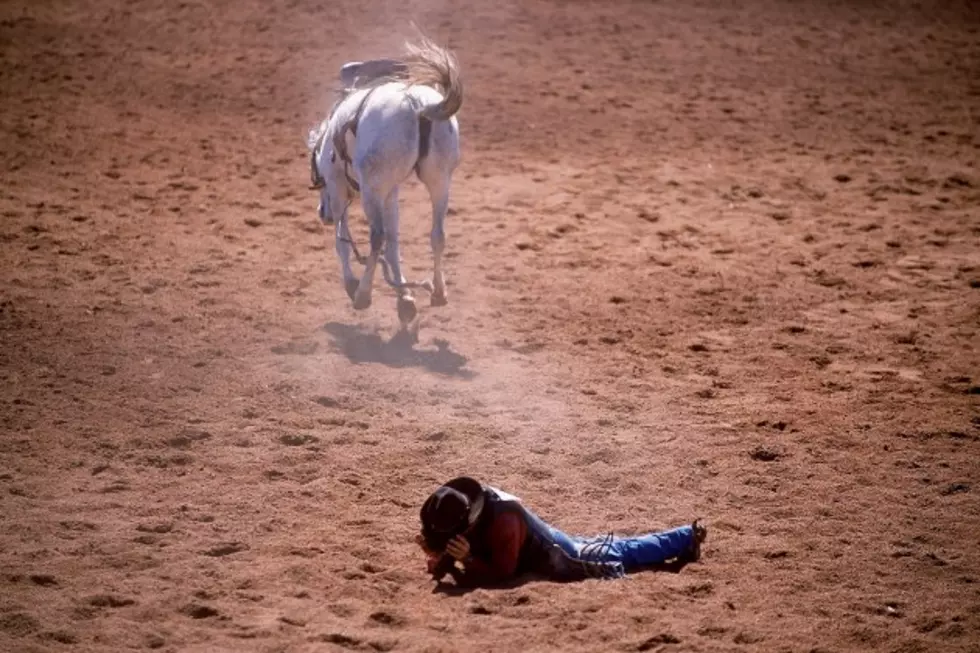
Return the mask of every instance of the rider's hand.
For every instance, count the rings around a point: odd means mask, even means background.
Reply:
[[[470,556],[470,545],[466,538],[461,535],[457,535],[448,543],[446,548],[447,552],[457,560],[464,563]]]

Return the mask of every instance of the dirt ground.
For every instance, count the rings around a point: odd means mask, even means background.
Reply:
[[[970,2],[500,0],[404,2],[7,0],[0,5],[0,185],[2,437],[0,468],[0,651],[157,651],[980,651],[980,8]],[[422,294],[420,342],[410,351],[391,342],[396,323],[394,295],[379,285],[371,309],[355,313],[342,288],[331,232],[320,225],[308,179],[306,133],[327,112],[342,62],[397,53],[411,17],[458,53],[467,87],[460,123],[465,157],[455,179],[448,231],[449,306],[433,309]],[[703,518],[710,531],[702,560],[676,573],[641,573],[623,581],[435,593],[413,541],[422,500],[442,481],[470,473],[520,496],[545,517],[573,533],[652,531]],[[402,195],[403,256],[411,278],[430,275],[428,198],[414,179]]]

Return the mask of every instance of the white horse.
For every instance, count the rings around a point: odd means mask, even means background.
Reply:
[[[412,288],[428,289],[432,306],[446,305],[447,296],[441,258],[445,247],[445,224],[452,176],[460,161],[458,113],[463,101],[463,88],[456,59],[450,51],[422,38],[419,44],[407,44],[404,59],[348,63],[343,66],[340,76],[346,87],[327,118],[309,134],[312,186],[320,191],[319,217],[326,224],[335,224],[335,247],[341,263],[344,287],[356,311],[370,307],[375,270],[379,261],[386,281],[398,293],[398,317],[404,329],[418,316]],[[433,280],[409,284],[400,269],[398,196],[400,184],[414,172],[427,189],[432,203],[431,247],[433,258]],[[362,258],[354,244],[348,224],[348,209],[359,194],[370,227],[370,253]],[[351,266],[351,252],[365,268],[359,279]]]

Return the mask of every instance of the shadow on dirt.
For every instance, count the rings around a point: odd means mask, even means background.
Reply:
[[[453,351],[447,341],[440,339],[434,340],[435,349],[427,348],[417,348],[411,336],[403,332],[397,334],[386,342],[378,332],[368,331],[362,327],[333,322],[329,322],[322,328],[333,337],[333,345],[353,363],[379,363],[394,368],[419,367],[436,374],[464,379],[472,379],[476,374],[466,368],[467,357]]]
[[[533,574],[527,574],[495,585],[478,588],[454,585],[452,582],[438,581],[433,588],[433,593],[444,594],[450,596],[465,596],[476,589],[491,590],[508,590],[515,589],[528,584],[547,583],[561,583]],[[641,573],[656,572],[671,573],[675,574],[680,573],[690,562],[678,560],[674,560],[661,564],[645,566],[630,571],[628,575],[633,575]]]

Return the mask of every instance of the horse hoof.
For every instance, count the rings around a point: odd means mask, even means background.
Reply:
[[[345,282],[345,289],[351,301],[356,301],[356,297],[359,284],[358,280],[354,279],[351,279]]]
[[[368,295],[356,295],[353,299],[353,308],[356,310],[364,310],[370,307],[372,303],[371,295],[367,294]]]
[[[430,305],[433,307],[437,307],[446,306],[448,303],[448,299],[445,293],[434,293],[430,295]]]
[[[397,309],[399,320],[402,324],[406,324],[410,323],[416,318],[418,313],[415,301],[412,297],[399,297],[397,304]]]

